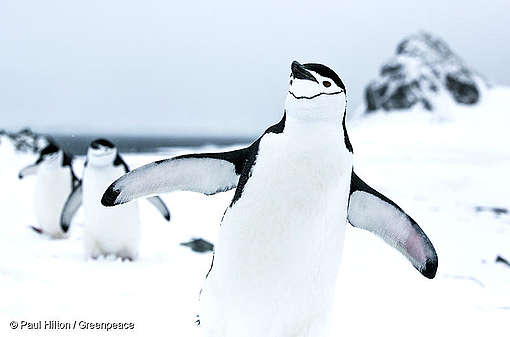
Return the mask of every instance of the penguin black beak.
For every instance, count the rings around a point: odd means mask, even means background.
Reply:
[[[291,69],[293,77],[297,79],[308,80],[318,83],[318,82],[312,74],[303,67],[299,62],[295,61],[293,61],[291,65]]]

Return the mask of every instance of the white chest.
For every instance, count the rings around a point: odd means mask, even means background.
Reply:
[[[317,130],[316,134],[287,133],[265,135],[260,143],[259,152],[250,178],[244,188],[242,196],[225,214],[216,246],[214,264],[206,284],[201,300],[205,324],[212,324],[226,332],[225,336],[285,336],[312,317],[317,317],[328,311],[332,301],[337,273],[342,253],[346,219],[347,204],[352,166],[352,155],[345,149],[342,136],[328,130]],[[246,325],[258,331],[247,333]]]
[[[104,192],[113,181],[123,175],[124,171],[122,166],[111,166],[97,167],[90,165],[85,168],[83,178],[83,204],[85,215],[85,225],[90,229],[92,227],[98,227],[98,231],[103,231],[106,226],[112,226],[118,223],[124,225],[127,223],[138,223],[138,211],[136,202],[131,203],[117,207],[108,208],[101,205],[101,199]]]
[[[342,250],[352,163],[351,155],[345,148],[342,137],[324,132],[318,138],[316,134],[271,134],[264,136],[260,144],[259,151],[251,176],[243,191],[242,197],[225,214],[216,250],[214,271],[225,276],[236,274],[240,277],[231,280],[242,288],[241,282],[257,282],[269,285],[281,284],[289,289],[285,284],[291,283],[310,282],[309,275],[330,279],[335,277],[337,268]],[[334,266],[325,267],[334,259]],[[310,274],[302,279],[303,271]]]
[[[137,254],[140,237],[140,226],[137,202],[133,202],[115,207],[108,208],[103,206],[100,201],[104,192],[113,181],[123,175],[124,171],[122,166],[95,166],[89,164],[84,171],[83,182],[83,205],[85,218],[84,229],[84,241],[85,252],[87,256],[95,256],[112,254],[122,257],[136,258]]]
[[[71,175],[69,167],[55,166],[57,167],[47,167],[42,164],[37,175],[36,182],[36,186],[34,196],[34,206],[36,215],[39,225],[42,229],[50,234],[60,233],[60,215],[64,204],[68,196],[72,189],[72,185]]]
[[[219,255],[223,246],[237,249],[243,247],[253,247],[260,256],[261,263],[270,256],[273,261],[277,261],[280,256],[282,261],[289,258],[289,251],[299,253],[316,251],[316,245],[321,245],[333,235],[343,239],[343,232],[352,165],[351,154],[346,150],[342,139],[336,134],[331,135],[324,131],[319,138],[316,134],[271,134],[264,136],[259,147],[259,152],[249,180],[244,188],[242,196],[225,215],[218,250]],[[258,259],[253,253],[247,259]]]
[[[89,164],[84,170],[83,177],[83,194],[84,203],[94,203],[100,202],[102,194],[111,183],[116,179],[123,175],[124,171],[121,166],[112,166],[96,167]]]

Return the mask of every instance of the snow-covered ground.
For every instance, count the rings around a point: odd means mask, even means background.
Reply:
[[[492,89],[477,107],[451,107],[440,117],[418,110],[388,115],[383,113],[349,122],[348,127],[355,154],[355,170],[363,179],[399,204],[420,224],[435,246],[439,257],[439,269],[435,280],[425,279],[396,251],[371,234],[348,226],[335,309],[336,324],[333,336],[510,336],[510,267],[494,261],[499,254],[510,261],[510,214],[497,215],[491,212],[475,212],[477,206],[509,208],[510,137],[508,133],[510,89]],[[198,294],[210,264],[211,254],[197,254],[178,244],[193,237],[202,237],[214,242],[222,215],[232,196],[232,191],[209,197],[189,192],[177,192],[162,196],[172,211],[172,220],[169,224],[145,201],[140,201],[143,235],[139,261],[132,263],[109,259],[86,261],[82,253],[82,213],[75,220],[68,240],[48,240],[29,230],[27,226],[35,224],[32,204],[33,178],[17,179],[17,170],[34,160],[34,156],[14,154],[5,141],[0,147],[0,336],[125,336],[200,336],[200,330],[193,323],[198,312]],[[11,330],[8,323],[12,321],[58,320],[62,322],[135,322],[135,329],[126,331],[27,331]],[[132,168],[148,162],[182,153],[178,148],[169,153],[126,155],[125,159]],[[78,167],[84,162],[82,158],[74,164]]]

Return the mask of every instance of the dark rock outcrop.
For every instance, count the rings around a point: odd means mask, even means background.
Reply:
[[[483,79],[476,73],[467,67],[461,59],[455,54],[451,50],[443,40],[426,33],[419,33],[405,39],[397,45],[396,55],[382,66],[379,77],[370,83],[365,90],[365,96],[367,113],[380,109],[389,110],[407,109],[419,104],[428,110],[434,110],[434,99],[444,90],[448,92],[455,102],[468,105],[477,103],[480,99],[481,93],[480,84],[486,85]]]
[[[28,128],[25,128],[19,131],[10,133],[4,130],[0,130],[0,138],[6,138],[11,141],[16,151],[37,153],[49,143],[49,139],[43,135],[37,134]]]

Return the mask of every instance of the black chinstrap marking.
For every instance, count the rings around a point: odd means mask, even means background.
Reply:
[[[297,96],[292,92],[290,90],[288,91],[294,98],[299,99],[313,99],[322,95],[336,95],[341,93],[344,92],[343,90],[341,91],[330,93],[320,93],[309,97],[307,96]]]

